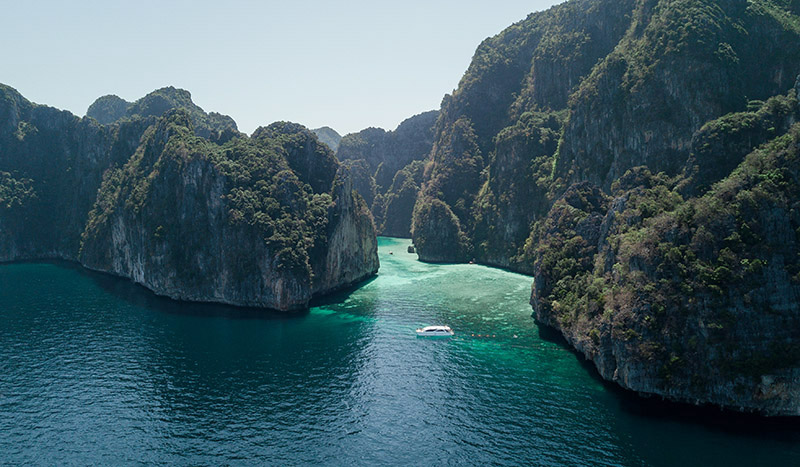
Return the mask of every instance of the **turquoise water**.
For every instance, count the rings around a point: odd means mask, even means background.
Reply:
[[[8,264],[0,266],[0,464],[110,464],[131,463],[208,464],[447,465],[800,465],[800,422],[766,422],[644,401],[603,384],[569,349],[537,328],[527,302],[531,278],[475,265],[426,265],[405,251],[409,240],[380,239],[381,270],[378,277],[356,290],[330,298],[302,315],[278,315],[228,307],[177,303],[161,299],[132,284],[62,264]],[[430,324],[448,324],[457,332],[454,338],[426,340],[415,337],[414,328]]]

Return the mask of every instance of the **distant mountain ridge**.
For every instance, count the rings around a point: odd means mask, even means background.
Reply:
[[[193,102],[189,91],[170,86],[158,89],[131,103],[115,95],[102,96],[89,106],[86,116],[96,119],[101,124],[109,124],[118,122],[124,119],[155,117],[163,116],[169,109],[184,108],[189,114],[196,132],[200,136],[208,138],[215,132],[227,130],[238,131],[236,123],[231,117],[214,112],[207,113]]]
[[[398,237],[409,237],[413,207],[421,182],[422,161],[428,159],[433,143],[434,125],[439,115],[438,111],[429,111],[411,117],[401,122],[395,130],[389,131],[379,128],[369,128],[344,136],[340,143],[337,158],[353,172],[356,188],[370,206],[379,234]]]
[[[332,128],[326,126],[311,130],[316,134],[320,141],[328,146],[335,153],[337,152],[342,136]]]

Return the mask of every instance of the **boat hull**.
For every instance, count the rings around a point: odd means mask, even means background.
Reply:
[[[451,331],[445,332],[429,332],[418,330],[416,332],[417,337],[452,337],[455,333]]]

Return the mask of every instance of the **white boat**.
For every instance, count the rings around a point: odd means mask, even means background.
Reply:
[[[428,326],[415,331],[418,337],[449,337],[455,334],[449,326]]]

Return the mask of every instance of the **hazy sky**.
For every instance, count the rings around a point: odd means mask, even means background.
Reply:
[[[17,89],[31,101],[65,109],[83,117],[88,106],[100,95],[116,94],[131,102],[157,88],[171,85],[189,90],[198,106],[232,116],[245,133],[277,120],[291,120],[312,127],[329,125],[344,135],[372,125],[393,130],[403,119],[423,111],[438,108],[444,94],[455,89],[479,42],[535,11],[544,9],[562,0],[474,0],[316,1],[305,0],[259,1],[113,1],[70,1],[0,0],[2,15],[0,81]]]

